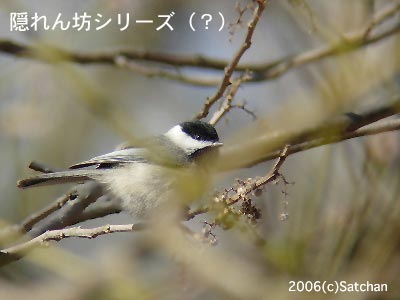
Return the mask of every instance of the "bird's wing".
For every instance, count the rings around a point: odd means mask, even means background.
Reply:
[[[99,166],[103,165],[110,166],[127,163],[139,162],[143,162],[148,161],[149,151],[143,148],[128,148],[119,150],[103,155],[92,158],[92,159],[75,164],[69,167],[71,169],[76,169],[83,168],[91,166]]]

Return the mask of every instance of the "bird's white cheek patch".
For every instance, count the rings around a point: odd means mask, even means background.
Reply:
[[[165,134],[168,138],[180,147],[184,149],[193,150],[201,149],[212,145],[212,143],[211,142],[201,141],[196,140],[192,138],[181,130],[180,126],[176,125],[178,126],[175,126],[171,129]]]

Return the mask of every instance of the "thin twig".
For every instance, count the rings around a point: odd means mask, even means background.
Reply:
[[[54,212],[58,210],[64,206],[67,202],[67,201],[75,199],[78,197],[77,190],[76,188],[72,188],[71,190],[64,195],[60,197],[55,201],[49,205],[45,208],[36,213],[34,213],[27,217],[21,224],[21,232],[27,232],[31,230],[33,226]],[[53,168],[38,162],[32,161],[28,167],[33,170],[44,173],[52,173],[57,171]]]
[[[84,229],[80,227],[75,227],[64,229],[48,231],[26,242],[4,249],[0,251],[0,266],[4,265],[19,259],[32,249],[41,246],[45,246],[47,241],[59,241],[66,238],[74,237],[91,239],[102,235],[119,232],[131,232],[143,229],[143,224],[139,223],[138,224],[116,225],[105,225],[100,227]]]
[[[254,8],[254,2],[250,1],[247,4],[246,3],[242,9],[241,4],[242,0],[237,0],[235,4],[235,9],[238,15],[237,20],[234,22],[228,24],[228,27],[230,36],[229,41],[232,42],[234,34],[238,28],[242,27],[243,23],[243,17],[246,11]]]
[[[212,105],[220,99],[223,95],[226,89],[231,83],[231,77],[244,53],[249,49],[252,43],[252,39],[254,31],[263,12],[265,8],[266,4],[266,0],[256,0],[258,5],[254,12],[252,20],[249,22],[246,36],[244,41],[239,49],[232,59],[229,63],[224,70],[224,76],[216,92],[213,96],[208,98],[204,104],[202,110],[194,117],[197,119],[201,119],[207,116]]]
[[[2,243],[6,243],[17,238],[21,235],[31,231],[34,226],[48,217],[52,214],[65,206],[70,200],[75,202],[64,212],[64,216],[61,218],[63,224],[69,223],[76,224],[71,218],[71,214],[69,211],[77,212],[75,207],[78,207],[82,210],[72,217],[72,218],[80,216],[82,219],[81,213],[86,207],[95,201],[103,194],[102,188],[98,188],[101,186],[94,182],[90,182],[83,185],[78,185],[73,187],[66,193],[44,208],[27,216],[25,220],[19,224],[9,226],[0,230],[0,240]],[[32,161],[28,167],[33,170],[44,173],[52,173],[57,171],[53,168],[45,165],[36,161]],[[55,220],[46,222],[45,228],[38,231],[41,233],[51,228],[56,229]],[[39,234],[31,232],[34,236]],[[60,219],[59,216],[54,219]]]
[[[231,84],[229,92],[221,106],[213,115],[210,120],[209,123],[214,126],[221,120],[223,116],[227,114],[231,109],[233,107],[232,103],[237,92],[241,84],[244,80],[242,77],[232,81],[234,82]]]
[[[372,19],[369,24],[365,30],[364,34],[364,38],[367,38],[370,34],[372,30],[385,21],[390,18],[394,15],[399,12],[400,8],[400,2],[395,2],[394,6],[390,4],[383,8],[372,17]]]
[[[206,205],[205,205],[201,207],[191,211],[189,211],[185,218],[185,221],[188,221],[194,218],[198,215],[206,213],[209,211],[209,207]]]
[[[40,210],[29,215],[24,221],[17,225],[12,225],[7,227],[0,230],[0,241],[3,243],[9,242],[9,241],[14,239],[22,234],[29,232],[33,227],[35,225],[47,217],[61,208],[69,201],[76,198],[77,194],[76,189],[71,189],[67,194],[63,195],[57,199],[52,203],[46,207]]]
[[[251,110],[246,107],[246,103],[245,101],[242,103],[237,104],[233,104],[232,103],[231,108],[236,108],[242,110],[252,117],[253,121],[257,119],[257,116],[254,111]]]
[[[236,203],[240,200],[252,192],[256,190],[261,189],[268,183],[276,181],[280,175],[279,171],[286,159],[289,154],[290,146],[286,145],[279,155],[278,160],[275,164],[270,172],[266,175],[241,188],[235,195],[229,198],[226,202],[227,205],[232,205]]]
[[[24,220],[21,224],[22,227],[24,232],[27,232],[31,230],[33,226],[54,212],[58,210],[62,207],[67,203],[67,201],[74,199],[78,196],[77,193],[76,189],[72,189],[71,191],[64,195],[59,198],[54,202],[38,212],[32,214]]]
[[[89,205],[97,200],[104,192],[102,187],[98,182],[90,181],[83,184],[77,185],[64,195],[60,197],[52,203],[38,212],[35,212],[28,216],[21,224],[8,226],[0,230],[0,241],[3,243],[7,243],[18,238],[22,234],[29,232],[30,236],[37,236],[50,229],[60,229],[77,223],[76,219],[82,220],[81,214]],[[61,208],[63,208],[59,215],[52,215]]]

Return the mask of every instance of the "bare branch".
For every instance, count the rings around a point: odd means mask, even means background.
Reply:
[[[0,230],[0,242],[5,243],[16,238],[22,234],[24,234],[30,231],[34,225],[41,221],[62,207],[69,201],[77,197],[77,193],[76,189],[71,189],[68,193],[62,196],[57,199],[52,203],[46,207],[37,212],[35,212],[28,216],[21,224],[17,225],[13,225]]]
[[[60,197],[46,207],[37,212],[35,212],[28,216],[24,221],[17,225],[13,225],[0,230],[0,240],[2,243],[6,243],[17,238],[21,235],[31,231],[34,226],[46,218],[66,205],[68,201],[74,201],[74,204],[70,207],[75,207],[79,205],[82,211],[89,205],[102,195],[102,190],[99,194],[99,184],[95,183],[88,183],[85,185],[77,185],[70,189],[70,191]],[[52,173],[57,171],[53,168],[38,162],[33,161],[29,164],[29,168],[36,171],[44,173]],[[51,222],[48,222],[46,227],[41,230],[44,232],[52,227],[54,229],[55,224],[50,226]],[[66,211],[63,218],[64,222],[71,216]],[[69,221],[70,225],[74,225],[74,221]],[[79,194],[84,195],[90,195],[81,197]],[[84,190],[89,189],[88,193]],[[76,217],[81,215],[79,212]],[[59,217],[55,218],[59,220]]]
[[[377,121],[394,115],[400,112],[400,99],[398,95],[392,100],[381,106],[358,113],[347,113],[323,123],[320,123],[308,128],[304,128],[293,131],[271,132],[257,136],[245,142],[241,143],[240,147],[224,147],[221,151],[221,155],[225,159],[220,161],[219,170],[223,171],[252,166],[261,162],[276,158],[280,147],[285,144],[291,145],[291,149],[296,145],[308,141],[333,137],[335,140],[362,127],[373,123]],[[262,153],[257,149],[269,149],[268,153]],[[245,153],[259,153],[250,157]]]
[[[370,34],[372,30],[385,21],[390,18],[394,15],[399,12],[400,8],[400,2],[395,2],[395,4],[391,5],[387,5],[387,7],[382,8],[379,12],[375,14],[366,29],[364,34],[364,38],[367,38]]]
[[[121,56],[116,58],[116,65],[138,73],[144,76],[149,77],[161,77],[182,82],[185,83],[198,86],[215,86],[219,82],[217,78],[211,79],[203,77],[199,77],[189,76],[183,74],[177,70],[174,72],[165,68],[150,67],[143,64],[140,64]]]
[[[237,0],[235,4],[235,9],[238,15],[237,20],[234,22],[228,24],[228,27],[230,36],[229,41],[231,42],[235,33],[237,29],[243,26],[243,17],[246,11],[254,8],[254,2],[250,1],[242,7],[241,4],[242,0]]]
[[[278,155],[278,160],[272,169],[268,174],[253,181],[248,182],[232,196],[227,199],[220,195],[215,200],[217,203],[223,201],[229,206],[233,205],[251,193],[262,188],[267,184],[275,181],[281,176],[280,170],[288,155],[325,144],[344,140],[357,137],[381,133],[400,129],[400,120],[393,120],[374,125],[371,125],[353,132],[349,132],[339,137],[335,140],[332,138],[324,140],[323,139],[311,141],[304,145],[286,146]],[[107,225],[90,229],[84,229],[77,227],[66,229],[48,231],[27,242],[0,251],[0,266],[19,259],[33,248],[44,245],[46,241],[54,240],[58,241],[65,238],[71,237],[90,238],[94,238],[100,235],[116,232],[127,232],[136,231],[143,228],[142,224],[131,224],[127,225]],[[88,213],[85,219],[106,215],[105,211],[113,212],[118,212],[117,208],[110,204],[109,206],[105,206],[97,212]],[[189,220],[200,214],[208,212],[210,208],[205,206],[187,214],[186,220]],[[80,222],[78,218],[76,222]]]
[[[252,43],[252,39],[254,31],[263,12],[265,8],[266,4],[266,0],[256,0],[258,5],[254,12],[252,20],[249,22],[246,36],[244,41],[242,45],[229,63],[224,70],[224,76],[215,94],[207,99],[202,109],[195,117],[197,119],[201,119],[207,116],[212,105],[220,99],[223,95],[226,89],[231,83],[231,77],[244,53],[249,49]]]
[[[247,184],[235,195],[226,200],[227,205],[232,205],[239,201],[242,197],[243,198],[252,192],[256,190],[261,189],[268,183],[276,181],[280,175],[279,171],[288,156],[290,147],[286,145],[279,155],[278,160],[275,164],[272,169],[268,174],[253,181]]]
[[[84,229],[80,227],[74,227],[65,229],[48,231],[28,241],[6,249],[0,251],[0,267],[11,262],[19,259],[34,248],[41,246],[45,246],[47,241],[59,241],[66,238],[74,237],[91,239],[102,235],[119,232],[130,232],[137,231],[143,229],[143,224],[139,223],[138,224],[116,225],[107,225],[99,227],[93,228]]]
[[[356,130],[359,128],[400,112],[400,98],[393,101],[380,107],[359,114],[349,113],[340,117],[315,127],[297,132],[276,134],[269,135],[260,139],[255,146],[259,146],[277,139],[282,143],[286,142],[291,144],[289,154],[294,153],[322,145],[339,142],[348,139],[366,135],[376,134],[381,132],[397,130],[398,123],[394,122],[376,127],[369,127],[363,130]],[[73,225],[86,220],[120,212],[120,209],[113,203],[100,208],[86,211],[86,207],[98,199],[103,194],[95,192],[98,187],[95,183],[93,189],[84,185],[79,186],[79,191],[74,189],[64,196],[60,198],[43,210],[30,216],[23,222],[19,225],[15,225],[2,230],[0,234],[1,240],[5,240],[17,234],[28,231],[37,223],[68,203],[69,204],[60,216],[55,216],[31,232],[34,237],[50,229],[57,229]],[[239,160],[240,165],[234,166],[230,165],[229,168],[235,168],[254,165],[260,162],[273,159],[279,156],[280,150],[275,150],[244,164]],[[188,214],[187,220],[193,218],[198,212]],[[235,153],[228,153],[229,155],[222,153],[225,160]],[[74,195],[78,195],[78,197],[69,202]],[[84,192],[87,187],[89,191]],[[239,151],[248,151],[242,149]]]
[[[221,60],[204,57],[200,55],[191,56],[179,55],[141,51],[132,49],[93,53],[82,53],[70,51],[47,45],[37,46],[30,46],[8,40],[0,39],[0,51],[9,54],[19,57],[35,59],[51,63],[55,63],[65,61],[69,61],[81,64],[103,64],[118,65],[118,61],[122,58],[127,60],[136,61],[141,61],[164,64],[179,67],[186,66],[212,68],[223,70],[226,64]]]
[[[281,176],[279,172],[289,153],[289,146],[286,145],[283,150],[280,151],[277,161],[271,170],[267,175],[258,178],[254,180],[250,180],[242,185],[237,189],[232,188],[220,193],[214,197],[214,203],[222,203],[227,206],[231,206],[235,204],[240,200],[245,198],[251,193],[262,188],[269,183],[277,180]],[[205,205],[201,207],[188,213],[185,220],[190,220],[198,215],[206,213],[212,209],[212,205]],[[228,196],[228,193],[234,190],[234,194]]]
[[[285,146],[285,148],[272,153],[264,158],[263,161],[279,158],[270,172],[265,176],[244,183],[242,187],[233,195],[228,198],[223,193],[216,196],[214,200],[217,202],[224,202],[229,206],[233,205],[254,191],[262,189],[265,185],[278,179],[280,175],[279,171],[288,156],[292,154],[314,148],[320,146],[339,142],[354,138],[371,135],[398,130],[400,130],[400,119],[383,121],[376,124],[366,126],[363,128],[350,132],[339,135],[326,137],[322,138],[312,139],[306,142],[291,146]],[[185,220],[191,220],[197,216],[208,212],[212,209],[210,205],[205,205],[188,213]]]
[[[95,181],[88,181],[83,184],[80,184],[75,187],[77,191],[77,197],[72,201],[68,201],[58,215],[54,215],[47,219],[39,225],[34,227],[29,233],[32,236],[37,236],[49,230],[59,229],[76,224],[84,210],[91,204],[104,195],[103,185]]]
[[[249,81],[261,81],[268,80],[280,77],[291,69],[306,65],[313,62],[319,61],[325,58],[340,54],[342,54],[359,49],[368,45],[379,41],[389,36],[396,34],[400,31],[400,23],[388,30],[382,32],[372,37],[364,38],[364,32],[354,35],[344,35],[345,40],[339,42],[332,45],[310,50],[275,62],[268,66],[264,66],[264,71],[259,72],[253,69],[253,78]]]
[[[77,198],[77,193],[76,189],[73,189],[65,195],[62,196],[54,202],[45,208],[41,210],[38,212],[34,213],[25,219],[21,224],[24,232],[27,232],[31,230],[34,225],[62,207],[67,203],[67,201]]]
[[[186,76],[163,69],[162,66],[189,67],[224,70],[229,63],[228,61],[197,55],[177,55],[136,50],[132,49],[93,53],[82,53],[70,51],[51,46],[30,46],[10,40],[0,39],[0,52],[20,57],[39,60],[50,63],[65,62],[72,62],[80,64],[106,64],[129,69],[145,76],[159,76],[196,85],[217,85],[219,81],[212,79],[199,78]],[[338,54],[342,54],[357,50],[396,34],[400,31],[400,23],[396,23],[393,27],[383,30],[375,35],[371,35],[372,30],[395,14],[399,8],[395,5],[378,11],[365,29],[355,33],[345,33],[340,41],[332,44],[266,63],[236,65],[234,71],[243,72],[247,70],[252,70],[252,76],[249,82],[256,82],[275,79],[292,69],[306,65]],[[152,68],[136,64],[130,64],[136,61],[157,64],[161,64],[160,68]]]
[[[104,217],[108,215],[121,213],[120,212],[122,211],[120,205],[115,201],[111,200],[103,203],[99,203],[93,204],[84,210],[80,215],[75,217],[74,221],[69,225],[74,225],[85,221]]]
[[[400,119],[384,121],[382,121],[376,124],[366,126],[355,131],[346,133],[339,135],[322,138],[313,139],[296,145],[291,146],[288,152],[289,155],[292,154],[310,149],[321,146],[340,142],[359,137],[374,135],[386,132],[400,130]],[[279,156],[279,151],[270,153],[268,156],[265,156],[262,161],[266,161],[274,159]]]
[[[233,80],[233,82],[230,88],[229,92],[221,106],[213,115],[210,120],[209,123],[214,126],[221,120],[223,116],[229,112],[234,106],[232,103],[237,92],[242,82],[247,81],[250,77],[249,73],[245,73],[244,75],[237,79]]]
[[[190,210],[186,216],[185,221],[188,221],[194,218],[198,215],[206,213],[209,211],[209,206],[207,205],[205,205],[201,207],[191,211]]]
[[[380,127],[368,127],[362,130],[356,130],[359,128],[372,123],[376,121],[398,113],[400,106],[400,99],[396,99],[392,102],[377,108],[359,114],[349,113],[338,118],[312,128],[295,133],[283,133],[281,136],[274,134],[268,138],[274,139],[278,138],[282,141],[290,142],[292,144],[287,154],[291,154],[322,145],[339,142],[348,139],[366,135],[376,134],[381,132],[397,130],[399,125],[394,121],[384,125],[376,124]],[[96,209],[86,211],[85,208],[98,198],[88,198],[82,197],[89,201],[74,200],[66,210],[63,217],[57,216],[49,221],[33,232],[34,236],[50,229],[62,228],[66,226],[70,226],[89,219],[101,217],[110,214],[120,212],[120,208],[115,203],[107,204]],[[30,217],[18,227],[13,226],[2,232],[23,232],[24,228],[28,228],[43,216],[46,216],[54,211],[59,205],[57,201],[46,209]],[[265,154],[260,158],[247,163],[245,166],[249,166],[279,157],[281,150],[276,150]],[[186,219],[190,219],[197,215],[199,210],[189,213]],[[203,214],[208,209],[201,208]],[[258,142],[263,142],[263,138]]]

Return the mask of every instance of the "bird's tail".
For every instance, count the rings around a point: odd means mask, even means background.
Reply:
[[[36,176],[24,179],[18,181],[17,186],[20,188],[26,188],[40,186],[59,184],[68,183],[72,183],[83,182],[89,180],[95,179],[101,176],[101,171],[97,170],[70,170],[65,171],[50,173],[43,174]]]

